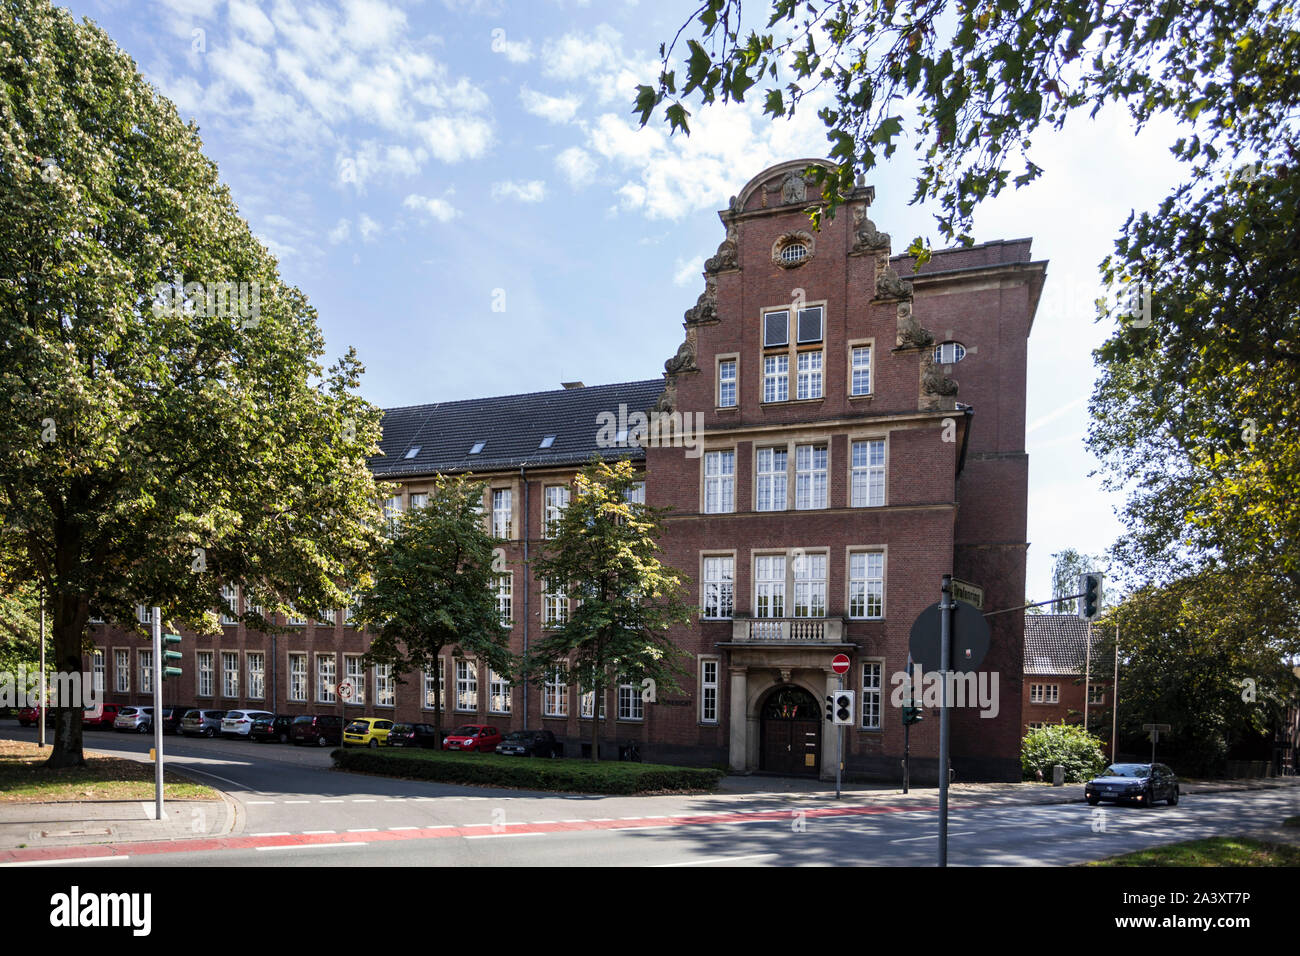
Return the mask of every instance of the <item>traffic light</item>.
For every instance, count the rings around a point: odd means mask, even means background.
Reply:
[[[1091,621],[1099,616],[1102,597],[1102,575],[1097,573],[1086,573],[1079,576],[1079,589],[1081,593],[1078,608],[1078,616],[1084,620]]]
[[[825,713],[827,722],[833,722],[834,718],[834,703],[835,699],[833,694],[827,694],[825,698],[826,709]]]
[[[180,666],[169,666],[169,662],[175,661],[178,665],[183,656],[180,651],[168,649],[170,645],[180,644],[182,640],[181,636],[177,634],[162,634],[162,658],[160,674],[163,681],[169,678],[178,678],[183,674]]]
[[[831,721],[836,725],[853,725],[854,692],[850,691],[838,691],[831,695],[832,705]]]
[[[909,705],[902,707],[902,717],[904,725],[910,725],[918,722],[923,719],[922,709],[919,707]]]

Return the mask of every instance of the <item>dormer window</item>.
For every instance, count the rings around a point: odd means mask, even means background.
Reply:
[[[469,452],[470,455],[477,455],[481,453],[485,447],[486,443],[485,441],[479,441],[474,443]]]
[[[551,448],[557,435],[549,434],[544,436],[539,445],[539,449],[547,449]]]
[[[410,460],[415,458],[419,453],[421,449],[421,446],[413,446],[408,449],[404,456],[404,460]]]

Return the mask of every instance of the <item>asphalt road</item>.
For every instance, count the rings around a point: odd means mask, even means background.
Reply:
[[[230,740],[191,740],[169,737],[164,741],[169,764],[225,791],[241,805],[240,820],[232,837],[191,850],[182,842],[145,852],[123,843],[111,862],[78,861],[78,865],[329,866],[356,864],[395,866],[612,865],[616,866],[933,865],[937,844],[937,808],[925,801],[893,801],[881,793],[871,797],[773,793],[619,797],[500,791],[341,773],[330,769],[329,750]],[[949,824],[950,865],[1067,865],[1160,844],[1276,826],[1283,817],[1300,813],[1300,792],[1285,790],[1188,795],[1175,807],[1089,807],[1083,804],[987,807],[953,806]],[[87,748],[127,756],[147,754],[152,737],[90,731]],[[35,731],[5,728],[2,735],[33,740]]]

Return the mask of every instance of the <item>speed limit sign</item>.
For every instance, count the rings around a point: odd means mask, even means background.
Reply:
[[[341,699],[345,701],[352,701],[355,690],[353,683],[350,679],[346,679],[339,684],[338,688]]]

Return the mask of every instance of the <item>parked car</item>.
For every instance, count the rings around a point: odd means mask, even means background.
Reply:
[[[295,718],[291,715],[276,715],[268,713],[260,715],[254,719],[249,732],[250,739],[260,742],[272,740],[282,743],[289,743],[291,727]]]
[[[432,725],[427,724],[395,723],[387,736],[387,745],[396,747],[440,749],[441,739]]]
[[[177,706],[165,706],[162,711],[162,716],[160,720],[164,734],[179,734],[181,730],[181,724],[185,715],[194,708],[190,706],[181,707]]]
[[[376,748],[387,743],[387,739],[394,724],[391,719],[372,717],[353,718],[345,728],[342,740],[344,746],[355,745]]]
[[[294,718],[290,732],[291,741],[296,745],[310,745],[327,746],[331,744],[342,745],[343,719],[336,715],[301,715]]]
[[[1179,784],[1176,776],[1171,769],[1162,764],[1121,763],[1108,766],[1100,776],[1088,782],[1085,787],[1085,797],[1089,804],[1096,805],[1104,800],[1119,802],[1130,801],[1142,806],[1150,806],[1160,800],[1166,800],[1169,806],[1176,805],[1179,800]]]
[[[494,749],[497,754],[549,758],[557,756],[558,745],[553,733],[548,730],[522,730],[509,733]]]
[[[491,753],[502,740],[502,736],[496,727],[488,725],[462,725],[451,732],[443,741],[442,749],[446,750]]]
[[[96,707],[84,709],[82,722],[84,728],[97,729],[114,729],[116,718],[122,710],[122,705],[107,702],[103,702]]]
[[[227,711],[218,710],[195,709],[187,710],[181,722],[180,731],[181,736],[201,736],[214,739],[221,731],[221,722]]]
[[[120,711],[113,724],[115,730],[125,732],[132,731],[144,734],[152,731],[154,707],[124,706]]]
[[[221,721],[220,732],[223,737],[238,737],[249,738],[253,720],[261,716],[275,716],[268,712],[257,710],[233,710],[227,712]]]
[[[41,707],[39,705],[23,707],[19,709],[17,717],[20,726],[26,727],[35,726],[41,718]]]

